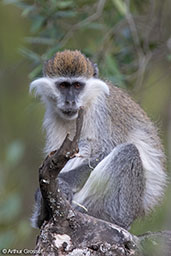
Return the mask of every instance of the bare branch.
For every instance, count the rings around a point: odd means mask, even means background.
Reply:
[[[130,0],[125,0],[126,4],[126,18],[129,25],[132,36],[134,43],[135,47],[139,60],[144,56],[144,54],[140,45],[140,41],[137,30],[133,17],[130,11]]]
[[[142,87],[143,82],[144,78],[144,75],[148,64],[152,56],[153,55],[149,52],[146,56],[144,53],[140,44],[140,41],[135,23],[132,15],[130,11],[130,0],[125,0],[126,4],[126,10],[127,8],[126,14],[126,18],[129,25],[133,40],[137,54],[138,58],[138,68],[137,79],[135,89],[136,90]]]

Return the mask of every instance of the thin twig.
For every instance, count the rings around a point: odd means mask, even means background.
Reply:
[[[129,25],[132,36],[134,43],[135,47],[139,60],[140,62],[140,60],[144,54],[140,45],[140,41],[137,30],[133,17],[130,11],[130,0],[125,0],[126,4],[126,18]]]
[[[145,55],[143,51],[141,46],[140,41],[135,23],[132,15],[130,11],[130,0],[125,0],[126,4],[126,18],[129,25],[133,40],[137,54],[138,58],[138,72],[136,84],[135,89],[135,91],[140,88],[141,88],[143,83],[144,77],[144,75],[146,71],[147,66],[152,56],[152,54],[150,51],[149,53]]]

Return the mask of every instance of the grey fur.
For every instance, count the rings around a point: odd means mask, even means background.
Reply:
[[[141,160],[137,148],[132,144],[122,144],[115,147],[111,153],[103,160],[96,167],[92,172],[86,183],[83,188],[74,196],[74,201],[77,201],[80,205],[84,205],[90,215],[109,221],[124,227],[124,228],[128,228],[136,217],[143,214],[143,204],[142,200],[144,192],[145,184],[145,178]],[[77,210],[84,211],[84,208],[79,207],[74,205]]]

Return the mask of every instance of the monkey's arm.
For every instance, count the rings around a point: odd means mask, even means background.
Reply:
[[[81,189],[87,180],[91,173],[100,161],[101,158],[93,158],[90,160],[86,159],[78,166],[70,170],[63,172],[60,173],[58,177],[60,186],[64,194],[66,194],[65,191],[65,186],[67,183],[69,187],[72,191],[74,193]],[[103,157],[104,159],[104,156]]]

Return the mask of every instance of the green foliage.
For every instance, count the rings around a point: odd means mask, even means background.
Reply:
[[[130,1],[130,6],[128,6],[126,1],[118,0],[105,1],[103,0],[94,0],[90,1],[72,0],[59,1],[53,0],[46,1],[42,0],[29,1],[25,0],[4,0],[5,4],[13,3],[22,10],[22,15],[26,17],[30,20],[30,32],[31,36],[26,38],[27,48],[22,48],[21,53],[25,56],[30,59],[33,66],[33,69],[30,75],[30,79],[41,75],[42,66],[44,61],[52,57],[56,51],[63,50],[67,48],[72,49],[79,49],[91,58],[94,62],[98,63],[101,75],[110,79],[119,86],[126,87],[130,86],[132,89],[132,83],[135,83],[135,76],[131,74],[138,72],[141,73],[140,56],[145,58],[147,49],[150,49],[150,53],[155,52],[158,46],[157,41],[152,39],[145,34],[146,30],[141,33],[138,32],[139,22],[141,26],[141,21],[134,19],[133,14],[137,16],[142,13],[148,4],[146,1]],[[137,79],[141,82],[141,77]],[[142,76],[144,75],[142,70]]]

